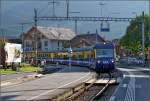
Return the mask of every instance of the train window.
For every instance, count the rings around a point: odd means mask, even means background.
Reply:
[[[84,56],[83,55],[79,55],[79,58],[83,58]]]
[[[113,57],[113,49],[97,49],[96,52],[96,56],[99,57]]]
[[[64,55],[64,59],[67,59],[67,55]]]

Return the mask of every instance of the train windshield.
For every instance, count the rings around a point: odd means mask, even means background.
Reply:
[[[113,57],[113,49],[97,49],[96,52],[96,57]]]

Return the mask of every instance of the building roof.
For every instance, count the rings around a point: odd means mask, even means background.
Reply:
[[[96,34],[94,33],[86,33],[88,34],[83,34],[77,35],[77,36],[73,38],[71,42],[72,46],[77,46],[83,43],[87,46],[91,46],[95,44],[96,42]],[[106,42],[105,41],[98,33],[97,36],[97,41],[98,43],[102,42]]]
[[[76,36],[76,34],[72,31],[70,29],[64,28],[60,28],[48,27],[44,27],[38,26],[37,29],[37,31],[44,35],[46,38],[53,40],[70,40]],[[27,31],[29,32],[32,30]],[[34,26],[33,28],[35,28]]]

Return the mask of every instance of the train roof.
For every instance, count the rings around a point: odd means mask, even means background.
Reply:
[[[74,52],[87,51],[94,49],[111,49],[115,47],[113,43],[100,43],[96,44],[92,46],[81,48],[77,48],[71,50]],[[70,48],[65,48],[67,49],[60,50],[48,51],[53,53],[62,52],[69,52],[70,50]]]

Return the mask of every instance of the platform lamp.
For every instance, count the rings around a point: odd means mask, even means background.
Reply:
[[[73,51],[72,50],[71,46],[71,42],[70,42],[69,55],[69,67],[71,72],[71,59]]]

